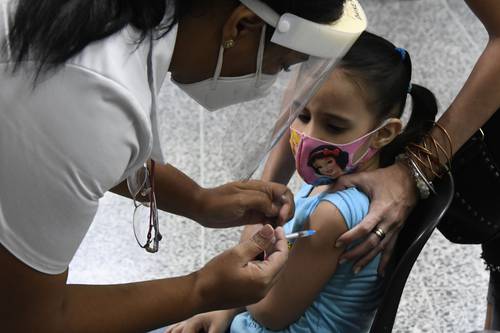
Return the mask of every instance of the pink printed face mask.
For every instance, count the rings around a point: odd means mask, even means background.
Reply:
[[[316,186],[332,183],[336,179],[342,175],[353,172],[362,164],[374,156],[378,149],[367,147],[365,152],[354,161],[354,157],[358,155],[358,150],[367,144],[373,134],[386,125],[385,121],[380,127],[347,144],[337,144],[320,140],[309,136],[290,127],[291,132],[290,141],[292,151],[295,157],[297,171],[303,180],[307,183]]]

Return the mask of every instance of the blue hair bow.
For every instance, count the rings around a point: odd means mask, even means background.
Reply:
[[[401,60],[403,60],[404,61],[407,55],[407,51],[403,48],[398,48],[400,47],[394,49],[400,54]]]

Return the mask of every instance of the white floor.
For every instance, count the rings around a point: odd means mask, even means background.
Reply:
[[[161,225],[164,236],[159,254],[148,255],[136,245],[130,224],[133,207],[130,201],[110,194],[105,196],[95,221],[71,265],[69,282],[99,284],[129,282],[185,274],[200,267],[213,256],[236,243],[238,238],[238,230],[206,230],[186,219],[165,214],[161,214]],[[388,37],[398,45],[409,50],[414,64],[414,81],[430,88],[438,96],[442,109],[446,108],[465,80],[486,41],[486,33],[461,0],[362,0],[368,15],[370,30]],[[468,332],[481,328],[484,317],[487,274],[480,259],[480,249],[476,246],[459,246],[451,244],[436,232],[418,260],[405,289],[394,332]],[[221,116],[207,113],[188,99],[182,92],[167,84],[162,92],[160,104],[167,117],[161,126],[170,150],[171,162],[204,186],[215,186],[229,179],[224,169],[225,160],[219,148],[226,145]],[[254,115],[247,115],[241,123],[245,125],[252,123]]]

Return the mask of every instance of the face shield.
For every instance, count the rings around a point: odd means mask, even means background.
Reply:
[[[357,0],[346,0],[342,17],[331,24],[318,24],[289,13],[280,16],[266,4],[258,0],[239,0],[275,30],[271,39],[272,43],[306,56],[304,61],[293,66],[290,71],[281,73],[277,81],[271,88],[267,97],[228,107],[216,113],[217,121],[215,126],[207,129],[212,135],[219,133],[220,146],[210,149],[221,158],[223,171],[236,179],[248,179],[258,168],[269,152],[280,139],[300,112],[319,89],[339,61],[347,52],[367,26],[366,15]]]
[[[286,132],[293,121],[329,75],[339,60],[343,57],[367,26],[366,17],[357,0],[346,0],[342,17],[331,24],[319,24],[289,13],[280,16],[266,4],[258,0],[239,0],[269,25],[275,29],[270,42],[286,49],[300,58],[299,62],[291,67],[289,72],[282,72],[274,84],[270,87],[266,97],[227,107],[207,117],[214,117],[208,121],[209,141],[222,143],[210,147],[211,152],[217,155],[221,162],[220,168],[224,169],[225,173],[236,179],[246,179],[252,176],[272,148]]]

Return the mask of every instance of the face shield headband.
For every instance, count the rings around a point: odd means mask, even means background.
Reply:
[[[321,24],[310,21],[290,13],[286,13],[280,16],[273,9],[263,2],[258,0],[241,0],[239,1],[256,14],[264,21],[275,29],[271,42],[296,51],[312,56],[327,59],[336,59],[342,57],[367,27],[367,21],[363,9],[357,0],[347,0],[344,6],[343,14],[340,19],[330,24]]]

